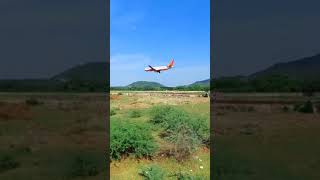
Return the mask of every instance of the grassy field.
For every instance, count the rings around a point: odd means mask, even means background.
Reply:
[[[290,96],[290,98],[284,98],[280,96],[275,97],[271,95],[264,97],[261,94],[259,97],[251,98],[251,100],[263,99],[264,103],[250,103],[250,98],[234,95],[226,95],[227,99],[232,101],[224,101],[220,97],[220,103],[214,104],[215,121],[213,123],[215,128],[214,149],[215,155],[213,158],[215,164],[213,173],[215,178],[221,180],[237,179],[242,180],[253,180],[257,179],[266,180],[284,180],[288,179],[293,180],[304,180],[302,179],[315,180],[320,179],[320,158],[319,154],[320,150],[320,142],[318,138],[320,135],[320,117],[319,112],[309,113],[294,112],[294,102],[304,101],[309,98],[304,98],[300,96]],[[291,100],[291,102],[282,104],[281,99]],[[314,103],[318,101],[318,97],[311,99]]]
[[[0,93],[0,179],[23,179],[27,177],[34,180],[51,179],[102,179],[106,177],[106,156],[106,138],[105,105],[106,97],[102,94],[18,93]],[[227,101],[220,97],[220,102],[214,105],[214,110],[215,121],[213,122],[215,134],[213,150],[216,156],[212,157],[215,164],[213,174],[216,179],[244,179],[248,180],[263,179],[284,179],[297,180],[308,179],[315,180],[319,179],[320,161],[319,155],[320,149],[320,143],[318,139],[320,130],[320,116],[319,111],[312,113],[304,113],[293,111],[295,104],[307,101],[305,97],[290,95],[290,99],[281,96],[275,97],[271,95],[264,97],[261,93],[258,97],[246,97],[234,95],[225,96]],[[189,175],[201,179],[209,179],[210,171],[210,151],[207,146],[201,145],[187,158],[182,161],[163,153],[171,144],[161,137],[161,129],[150,122],[152,115],[151,110],[157,105],[168,105],[184,111],[192,116],[204,118],[209,126],[210,107],[209,99],[193,92],[191,97],[186,93],[173,95],[167,92],[160,95],[151,95],[140,93],[127,94],[118,92],[111,95],[111,107],[115,112],[111,117],[111,121],[122,121],[129,124],[134,123],[150,129],[151,135],[158,147],[153,156],[137,158],[133,156],[123,156],[118,160],[112,160],[110,165],[111,179],[144,179],[139,173],[149,167],[156,167],[166,174],[166,179],[176,179],[179,174]],[[315,104],[319,101],[319,97],[311,99]],[[139,112],[137,117],[133,112]]]
[[[50,179],[54,180],[61,179],[102,179],[106,177],[105,158],[106,144],[106,140],[105,103],[106,99],[103,94],[80,94],[40,93],[0,93],[0,179],[28,179],[37,180]]]
[[[165,174],[164,179],[176,179],[179,177],[173,175],[183,174],[186,179],[187,176],[201,179],[210,179],[210,151],[208,146],[203,145],[199,145],[195,151],[193,151],[191,155],[181,161],[172,156],[164,155],[165,149],[171,145],[161,137],[161,129],[149,122],[152,115],[151,111],[156,106],[163,105],[172,106],[194,116],[200,117],[206,119],[206,124],[209,128],[210,107],[209,98],[196,96],[189,97],[188,94],[180,96],[170,95],[170,92],[158,94],[153,94],[149,95],[141,92],[131,92],[129,95],[124,92],[111,92],[111,101],[110,103],[112,111],[114,109],[115,113],[111,117],[111,127],[113,121],[123,121],[126,123],[135,123],[145,125],[151,129],[151,135],[155,140],[157,147],[158,147],[154,155],[150,158],[143,157],[141,158],[137,158],[131,155],[122,157],[118,160],[112,160],[110,167],[111,179],[119,179],[123,180],[130,179],[144,179],[139,173],[142,172],[143,168],[155,166],[161,169]],[[139,112],[139,117],[133,117],[129,114],[133,111]],[[116,133],[111,131],[110,133]]]

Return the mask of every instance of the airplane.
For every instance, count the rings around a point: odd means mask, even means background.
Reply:
[[[168,70],[172,68],[174,64],[174,59],[172,59],[170,63],[166,66],[161,66],[153,67],[149,65],[148,66],[150,67],[146,67],[144,70],[147,72],[155,72],[160,73],[162,71]]]

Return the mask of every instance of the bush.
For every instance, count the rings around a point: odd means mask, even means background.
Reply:
[[[152,116],[150,122],[157,125],[163,129],[161,136],[165,139],[174,144],[174,155],[179,161],[189,156],[193,150],[194,150],[202,143],[208,145],[210,136],[209,130],[209,126],[205,119],[196,116],[192,116],[186,112],[182,110],[175,108],[171,106],[159,106],[155,107],[151,110]]]
[[[249,106],[247,110],[249,112],[255,112],[256,111],[254,107],[253,106]]]
[[[157,148],[154,139],[151,134],[149,127],[145,125],[141,124],[133,123],[126,121],[125,123],[120,120],[111,120],[110,147],[110,155],[111,159],[119,160],[122,156],[126,156],[133,155],[138,158],[145,157],[151,157]]]
[[[180,125],[176,131],[177,132],[172,132],[171,135],[166,138],[171,142],[174,143],[174,148],[171,150],[173,154],[178,161],[180,161],[187,158],[199,145],[201,143],[195,134],[196,133],[185,124],[181,124],[183,125]]]
[[[289,112],[289,107],[288,106],[284,106],[282,109],[283,112]]]
[[[20,163],[16,161],[13,157],[7,155],[7,156],[2,157],[0,160],[0,172],[4,172],[12,169],[18,168],[20,165]]]
[[[302,104],[296,104],[294,107],[294,111],[300,112],[303,113],[314,113],[313,104],[311,101],[308,101]]]
[[[209,95],[209,93],[207,92],[204,93],[200,96],[204,97],[208,97]]]
[[[199,176],[195,176],[191,175],[188,173],[178,172],[180,173],[177,173],[170,176],[176,177],[177,180],[202,180],[206,178]]]
[[[202,142],[206,142],[208,141],[210,136],[209,129],[209,124],[208,124],[206,119],[198,117],[199,116],[192,116],[186,112],[182,110],[175,108],[171,106],[156,106],[158,107],[154,107],[151,111],[151,117],[150,122],[158,125],[164,129],[164,133],[163,131],[164,136],[168,136],[172,135],[177,132],[180,128],[182,133],[183,129],[190,129],[190,135],[192,135],[197,139],[198,139]]]
[[[72,166],[72,170],[71,175],[74,177],[80,177],[95,176],[99,174],[98,166],[97,163],[87,158],[79,157],[77,157],[74,161]]]
[[[300,104],[295,104],[293,110],[295,111],[299,111],[302,105]]]
[[[113,116],[117,114],[117,112],[116,114],[117,108],[111,108],[110,112],[110,116]]]
[[[156,165],[150,165],[152,166],[142,168],[141,172],[139,174],[146,180],[158,180],[165,179],[165,176],[166,172],[160,167]]]
[[[42,104],[40,101],[34,98],[29,98],[31,99],[27,99],[25,102],[27,105],[34,106]]]
[[[176,109],[175,109],[171,106],[156,106],[152,108],[150,112],[152,117],[151,117],[150,121],[155,124],[162,124],[167,122],[168,120],[167,121],[168,115],[166,115],[176,111]]]
[[[313,103],[310,101],[308,101],[305,103],[304,104],[300,109],[299,112],[306,113],[313,113],[314,112],[313,107]]]
[[[129,117],[132,118],[137,118],[141,117],[141,112],[137,110],[133,110],[129,112]]]

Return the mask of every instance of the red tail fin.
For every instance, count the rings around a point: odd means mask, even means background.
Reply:
[[[174,59],[172,59],[170,63],[167,65],[169,68],[173,67],[174,63]]]

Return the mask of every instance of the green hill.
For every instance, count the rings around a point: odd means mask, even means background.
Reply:
[[[28,92],[54,92],[58,91],[67,92],[98,92],[107,91],[108,87],[107,81],[109,77],[108,69],[108,64],[105,62],[95,62],[91,63],[88,63],[81,65],[76,66],[65,71],[51,78],[45,79],[27,79],[5,80],[0,80],[0,91],[9,92],[19,92],[23,91]]]
[[[76,66],[61,73],[51,78],[51,80],[66,81],[85,81],[97,83],[106,83],[109,77],[109,74],[107,70],[108,66],[109,65],[105,62],[90,62],[92,63],[88,63]]]
[[[212,88],[222,92],[303,92],[320,91],[320,54],[292,61],[283,63],[278,63],[266,69],[252,74],[246,77],[242,76],[231,77],[227,77],[215,79]]]
[[[202,86],[210,86],[210,79],[205,79],[207,80],[197,81],[195,82],[189,85],[189,86],[193,86],[197,85]]]
[[[307,57],[292,61],[284,63],[278,63],[262,71],[254,73],[248,77],[252,78],[259,78],[274,75],[283,75],[289,77],[290,79],[305,80],[309,81],[310,80],[320,80],[320,54],[317,55],[308,57]]]
[[[148,88],[164,88],[165,86],[161,84],[156,82],[142,81],[139,81],[132,83],[125,87],[130,88],[145,88],[143,89]]]

